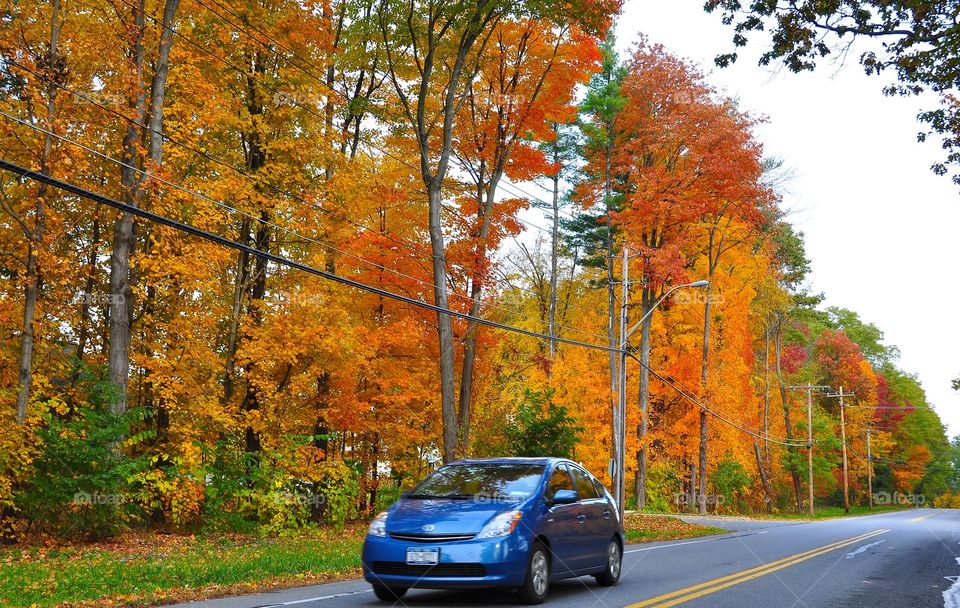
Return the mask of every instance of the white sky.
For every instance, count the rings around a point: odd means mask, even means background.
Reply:
[[[698,63],[714,86],[739,99],[743,108],[769,119],[756,133],[768,156],[782,157],[796,173],[784,201],[795,227],[804,232],[808,258],[812,260],[811,288],[826,293],[826,304],[852,309],[885,332],[886,341],[901,348],[900,366],[918,376],[951,435],[960,434],[960,393],[951,389],[950,380],[960,375],[958,314],[960,295],[955,276],[960,238],[960,195],[948,178],[933,176],[928,167],[942,156],[937,142],[918,143],[916,115],[922,100],[883,97],[881,89],[890,76],[867,77],[857,63],[858,53],[851,54],[845,66],[825,63],[814,73],[794,74],[782,69],[779,73],[756,65],[763,41],[759,35],[731,69],[714,67],[713,56],[731,49],[731,28],[722,25],[718,14],[704,14],[701,0],[628,0],[616,25],[619,49],[625,53],[640,32],[674,53]]]

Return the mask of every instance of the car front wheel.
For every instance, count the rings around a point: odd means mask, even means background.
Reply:
[[[549,589],[550,565],[549,553],[543,543],[535,542],[529,556],[526,579],[518,594],[521,601],[526,604],[541,604],[545,599]]]
[[[373,584],[373,590],[377,598],[382,601],[396,602],[404,596],[408,589],[404,587],[397,587],[378,584]]]
[[[622,561],[622,552],[617,541],[614,539],[609,542],[607,553],[607,562],[605,570],[601,573],[594,576],[600,586],[611,586],[616,585],[620,577]]]

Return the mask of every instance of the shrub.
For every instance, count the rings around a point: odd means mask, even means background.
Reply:
[[[552,391],[539,392],[526,389],[513,418],[504,429],[510,455],[519,456],[544,456],[571,457],[579,435],[583,430],[577,423],[576,419],[568,414],[566,408],[551,403]]]
[[[130,483],[146,466],[145,458],[125,455],[124,449],[134,446],[149,436],[149,432],[132,434],[137,425],[145,420],[146,414],[142,408],[131,409],[121,415],[112,414],[112,391],[108,382],[88,372],[84,372],[83,382],[89,401],[68,410],[57,399],[47,402],[39,417],[36,432],[38,447],[29,472],[31,476],[14,498],[16,510],[26,518],[32,528],[62,536],[84,535],[96,539],[116,534],[141,517],[144,513],[135,500]]]
[[[740,504],[743,493],[752,482],[752,478],[741,463],[735,459],[728,453],[723,460],[719,463],[711,474],[710,479],[717,494],[723,497],[723,501],[716,501],[716,510],[721,511],[727,505],[735,505],[734,509],[739,510],[743,507]]]

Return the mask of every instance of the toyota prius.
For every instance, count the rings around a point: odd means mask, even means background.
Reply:
[[[601,483],[586,470],[570,460],[554,458],[505,458],[457,461],[438,469],[371,522],[365,541],[362,558],[364,576],[380,600],[397,601],[411,588],[460,589],[495,587],[514,589],[524,603],[537,604],[543,601],[553,580],[592,575],[601,586],[614,586],[619,580],[625,538],[614,500]]]

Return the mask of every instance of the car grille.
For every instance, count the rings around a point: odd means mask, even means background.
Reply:
[[[486,575],[484,564],[474,563],[441,563],[434,565],[412,565],[401,562],[373,561],[373,573],[387,575],[417,576],[425,578],[436,577],[482,577]]]
[[[411,533],[395,533],[391,532],[389,537],[399,540],[415,542],[431,543],[469,540],[473,538],[474,534],[458,534],[436,535],[431,535]]]

